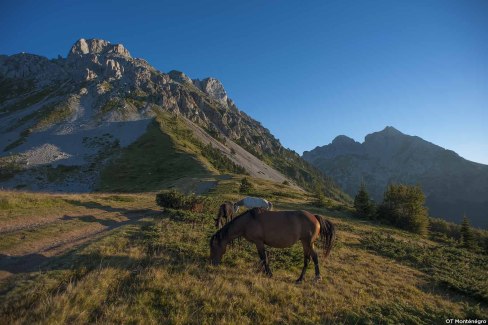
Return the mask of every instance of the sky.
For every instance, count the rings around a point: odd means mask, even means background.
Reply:
[[[404,133],[419,136],[430,142],[455,151],[467,159],[488,165],[488,1],[484,0],[332,1],[280,1],[276,0],[222,1],[73,1],[59,1],[3,0],[0,5],[0,53],[11,55],[22,51],[50,57],[65,56],[73,43],[80,38],[99,38],[124,45],[134,57],[144,58],[160,71],[181,70],[192,78],[214,77],[220,80],[238,107],[262,123],[286,146],[299,153],[330,143],[337,135],[344,134],[362,143],[365,135],[393,126]]]

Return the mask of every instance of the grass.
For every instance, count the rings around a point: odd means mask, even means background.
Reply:
[[[20,155],[12,155],[8,156],[0,157],[0,181],[4,181],[9,179],[13,177],[18,173],[25,169],[25,159]]]
[[[431,275],[433,280],[439,285],[466,295],[472,298],[488,304],[488,270],[486,267],[488,264],[488,256],[473,253],[466,250],[450,246],[438,245],[420,245],[414,242],[396,239],[389,236],[384,236],[375,232],[363,237],[361,241],[364,247],[372,250],[376,253],[386,256],[400,262],[404,262],[426,273]]]
[[[56,88],[48,87],[41,90],[35,91],[28,94],[23,98],[15,103],[5,107],[1,112],[8,114],[30,106],[35,104],[39,102],[52,94],[56,91]]]
[[[178,149],[176,144],[172,141],[171,137],[162,132],[157,122],[153,122],[148,127],[147,132],[132,144],[126,148],[121,149],[119,157],[114,160],[102,171],[98,188],[99,191],[131,192],[144,191],[154,191],[166,188],[168,183],[183,177],[203,177],[211,175],[202,164],[198,161],[196,157]]]
[[[319,255],[323,281],[319,283],[312,282],[313,267],[309,267],[306,280],[302,285],[294,285],[302,265],[302,251],[300,243],[287,249],[269,249],[270,262],[275,277],[269,278],[259,274],[255,247],[243,240],[230,247],[221,266],[215,267],[208,264],[208,240],[214,231],[213,214],[167,209],[157,214],[117,228],[103,236],[63,254],[45,257],[41,267],[18,273],[0,282],[0,324],[37,323],[43,324],[64,323],[224,324],[228,323],[251,324],[285,323],[290,324],[424,324],[443,323],[448,318],[486,318],[488,305],[484,298],[446,286],[439,282],[434,269],[446,276],[467,271],[465,285],[472,289],[482,285],[486,278],[483,257],[461,250],[450,250],[423,237],[396,229],[353,218],[347,210],[329,210],[312,206],[313,195],[288,186],[250,178],[256,191],[273,200],[276,207],[302,208],[325,215],[335,223],[338,229],[338,241],[327,261]],[[31,230],[29,240],[35,245],[57,232],[61,234],[102,222],[119,223],[121,216],[97,214],[109,211],[126,211],[143,208],[155,208],[154,194],[95,194],[73,195],[36,194],[20,192],[0,192],[0,216],[10,215],[9,221],[31,222],[30,218],[40,215],[50,218],[52,214],[92,214],[96,220],[75,219],[63,220],[55,219]],[[216,202],[239,197],[240,177],[235,176],[220,181],[208,196]],[[0,238],[0,254],[14,252],[26,230],[18,230]]]

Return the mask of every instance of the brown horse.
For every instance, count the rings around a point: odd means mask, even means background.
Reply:
[[[314,243],[320,235],[324,242],[325,257],[329,256],[335,237],[335,229],[333,224],[319,215],[314,215],[306,211],[267,211],[259,208],[255,208],[247,211],[235,218],[212,236],[210,242],[210,256],[212,264],[217,265],[219,264],[228,244],[234,239],[242,236],[247,240],[255,244],[262,264],[264,265],[264,271],[269,276],[273,276],[269,267],[267,255],[265,249],[265,245],[278,248],[284,248],[292,246],[299,240],[302,242],[304,253],[304,265],[300,276],[296,282],[300,283],[304,278],[309,261],[311,256],[315,265],[315,272],[316,280],[321,280],[317,254],[314,248]]]
[[[216,228],[218,229],[222,228],[225,224],[232,220],[234,216],[234,206],[232,202],[224,202],[219,208],[218,214],[216,219],[214,219]],[[225,223],[224,221],[225,218]]]

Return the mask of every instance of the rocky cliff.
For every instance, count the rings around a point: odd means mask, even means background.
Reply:
[[[332,183],[295,153],[282,147],[278,140],[262,125],[240,110],[228,96],[221,82],[215,78],[197,79],[193,80],[180,71],[161,72],[142,59],[133,57],[123,45],[97,39],[80,39],[70,49],[66,58],[49,59],[39,56],[25,53],[9,56],[0,56],[0,146],[3,166],[9,166],[9,171],[0,176],[1,186],[12,187],[20,181],[11,175],[40,166],[69,166],[92,165],[99,161],[101,153],[111,147],[126,147],[144,134],[151,120],[163,111],[188,120],[219,142],[230,141],[282,174],[280,181],[288,179],[298,185],[311,188],[320,182],[330,193],[337,192]],[[79,190],[90,190],[96,182],[96,174],[86,172],[88,176],[78,180]],[[266,176],[266,170],[254,176]],[[238,159],[228,153],[231,159]]]

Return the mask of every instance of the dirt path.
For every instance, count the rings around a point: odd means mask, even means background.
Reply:
[[[49,222],[42,223],[42,227],[48,226],[53,223],[58,222],[68,222],[81,218],[82,223],[86,219],[87,226],[70,229],[55,236],[46,236],[26,242],[9,249],[4,249],[0,251],[0,280],[6,279],[13,274],[36,271],[44,263],[48,261],[53,257],[58,256],[74,248],[93,240],[97,239],[111,231],[126,225],[132,224],[143,218],[150,217],[160,214],[161,211],[150,209],[139,209],[135,210],[129,210],[124,213],[112,212],[103,212],[91,215],[89,219],[85,216],[64,216],[51,219]],[[5,236],[7,232],[11,236],[23,236],[24,231],[32,232],[36,232],[36,225],[29,224],[15,230],[11,229],[1,234]]]

